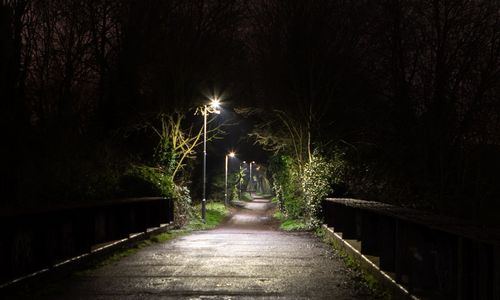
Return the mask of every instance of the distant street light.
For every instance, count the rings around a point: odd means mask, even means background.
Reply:
[[[207,153],[206,149],[207,131],[207,115],[210,113],[214,113],[219,114],[220,112],[219,107],[220,109],[220,103],[219,99],[215,98],[216,99],[211,99],[210,105],[203,105],[201,114],[202,113],[204,117],[204,132],[203,137],[204,135],[203,146],[203,195],[201,209],[202,216],[202,220],[205,224],[206,220],[206,161]]]
[[[235,153],[233,152],[231,152],[225,155],[225,205],[228,206],[229,204],[227,187],[228,183],[228,157],[232,157],[231,158],[235,157]]]

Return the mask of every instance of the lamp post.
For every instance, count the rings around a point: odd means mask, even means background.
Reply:
[[[228,157],[235,157],[235,153],[233,152],[231,152],[225,155],[225,205],[227,206],[229,205],[227,189],[228,181]]]
[[[201,206],[202,220],[205,224],[206,218],[206,161],[207,153],[206,149],[207,131],[207,115],[210,113],[215,113],[219,114],[221,112],[217,109],[220,107],[220,101],[216,98],[212,99],[209,105],[204,105],[202,108],[202,113],[204,117],[204,124],[203,126],[204,130],[203,137],[204,137],[203,144],[203,196]]]

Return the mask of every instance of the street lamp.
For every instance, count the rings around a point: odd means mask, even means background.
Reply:
[[[219,107],[220,109],[220,100],[216,98],[212,99],[209,105],[204,105],[201,110],[204,117],[204,127],[203,125],[204,130],[203,151],[203,195],[201,209],[202,216],[202,220],[205,224],[206,218],[206,161],[207,153],[206,149],[207,131],[207,115],[210,113],[214,113],[219,114],[220,112]]]
[[[225,205],[228,206],[229,204],[227,191],[228,175],[228,157],[232,157],[231,158],[235,157],[235,152],[231,152],[225,155]]]

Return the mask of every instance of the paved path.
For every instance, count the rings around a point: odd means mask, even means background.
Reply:
[[[125,300],[140,299],[370,299],[367,295],[355,294],[358,289],[356,283],[352,282],[344,265],[329,249],[310,233],[288,233],[277,230],[277,224],[272,217],[272,206],[268,199],[254,199],[254,202],[245,203],[243,208],[237,209],[229,219],[220,228],[210,231],[202,231],[167,242],[150,246],[111,265],[106,266],[78,277],[59,299],[121,299]]]

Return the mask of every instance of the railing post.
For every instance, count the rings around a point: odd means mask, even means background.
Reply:
[[[324,211],[324,218],[328,225],[334,227],[335,232],[341,232],[344,240],[355,238],[361,240],[361,254],[379,256],[379,270],[394,273],[395,281],[407,287],[410,292],[419,295],[439,295],[445,298],[462,300],[467,299],[493,299],[500,300],[500,236],[496,230],[488,231],[464,220],[393,206],[387,204],[353,199],[325,199],[322,204]]]
[[[456,264],[456,289],[455,287],[456,294],[456,298],[457,300],[461,300],[465,299],[463,292],[463,284],[464,278],[463,274],[464,270],[464,266],[463,261],[464,261],[463,244],[463,238],[461,237],[457,237]]]
[[[0,249],[0,284],[20,276],[46,268],[50,268],[54,264],[75,256],[90,252],[92,245],[104,242],[128,237],[130,233],[147,232],[147,228],[156,227],[163,223],[168,223],[173,220],[173,203],[171,199],[161,198],[146,198],[142,199],[129,199],[100,203],[91,206],[81,205],[83,206],[54,208],[48,211],[28,212],[0,212],[0,232],[2,236],[2,245]]]
[[[355,209],[351,207],[345,207],[345,205],[342,209],[343,212],[341,216],[339,216],[341,221],[341,226],[338,230],[342,232],[342,235],[343,239],[356,239],[358,238],[357,234],[357,230],[356,217]]]
[[[406,232],[404,226],[401,221],[397,220],[395,228],[395,248],[394,252],[395,252],[394,258],[395,262],[395,278],[396,282],[401,283],[402,281],[403,272],[404,266],[403,267],[405,257],[404,253],[406,249],[406,243],[404,243],[405,237]]]
[[[378,245],[380,258],[380,269],[391,272],[395,272],[395,262],[394,258],[395,254],[395,231],[396,223],[395,221],[384,216],[379,219],[377,230],[379,231],[380,237],[378,241]]]
[[[493,270],[494,274],[493,275],[493,295],[492,299],[496,300],[500,300],[500,245],[494,245],[493,256]]]
[[[361,231],[361,252],[362,254],[378,256],[379,253],[377,241],[379,239],[379,235],[377,229],[377,217],[372,213],[368,211],[364,211],[362,215],[361,226],[362,226]]]

